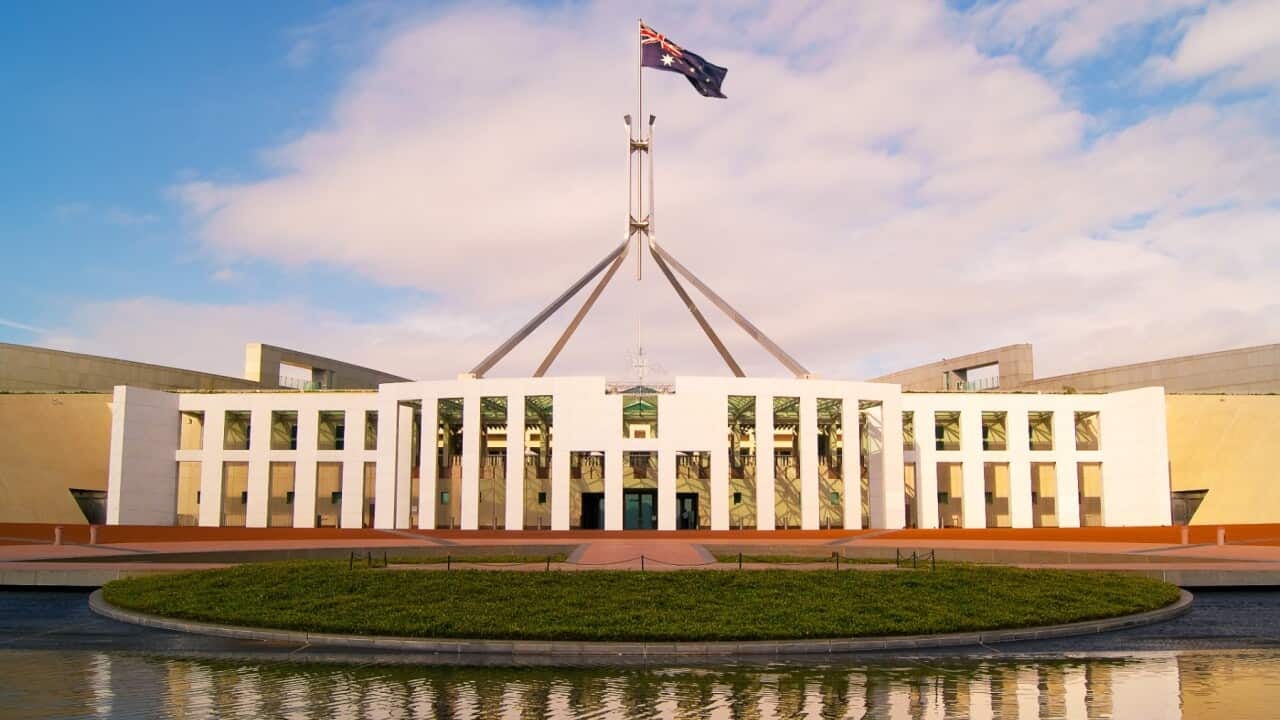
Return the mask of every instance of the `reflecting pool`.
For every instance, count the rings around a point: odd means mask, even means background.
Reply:
[[[1269,650],[1159,652],[1071,658],[896,658],[885,662],[812,666],[775,665],[724,667],[579,668],[362,665],[178,658],[103,651],[0,651],[0,716],[7,718],[319,718],[975,718],[1271,718],[1280,695],[1280,652]]]

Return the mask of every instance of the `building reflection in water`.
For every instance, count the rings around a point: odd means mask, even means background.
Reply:
[[[992,719],[1179,718],[1268,716],[1275,697],[1280,697],[1280,651],[1194,652],[1066,659],[1025,658],[1010,660],[930,658],[919,663],[804,666],[645,668],[586,668],[314,665],[267,662],[252,664],[88,652],[0,651],[0,706],[22,718],[84,717],[169,717],[191,720],[222,718],[263,718],[359,720],[385,718],[694,718],[769,720],[787,718]]]

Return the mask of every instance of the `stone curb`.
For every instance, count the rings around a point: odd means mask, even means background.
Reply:
[[[466,655],[514,656],[603,657],[615,656],[644,657],[827,655],[890,650],[911,650],[966,646],[1087,635],[1153,624],[1177,617],[1190,611],[1193,595],[1183,589],[1176,603],[1155,610],[1114,618],[1028,628],[911,636],[889,636],[866,638],[763,641],[671,642],[610,642],[441,639],[333,634],[253,628],[179,620],[122,609],[104,601],[100,588],[90,595],[89,606],[93,612],[114,620],[154,628],[212,636],[354,649]]]

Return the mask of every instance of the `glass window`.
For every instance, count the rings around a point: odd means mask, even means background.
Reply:
[[[224,450],[250,450],[250,423],[251,413],[247,411],[226,411],[224,418]]]
[[[1053,411],[1033,411],[1028,414],[1028,422],[1030,450],[1035,451],[1053,451]]]
[[[378,421],[378,412],[373,410],[365,412],[364,450],[377,450]]]
[[[935,413],[935,449],[941,451],[957,451],[961,449],[960,411],[940,411]]]
[[[345,411],[321,411],[319,415],[318,427],[317,450],[344,450],[345,416]]]
[[[294,411],[272,411],[271,416],[272,429],[271,436],[271,450],[296,450],[298,433],[298,413]]]
[[[1074,413],[1075,429],[1075,440],[1076,450],[1083,451],[1096,451],[1100,449],[1100,414],[1095,411],[1078,411]]]
[[[654,393],[630,393],[622,395],[623,421],[623,437],[633,439],[654,439],[658,437],[658,395]]]

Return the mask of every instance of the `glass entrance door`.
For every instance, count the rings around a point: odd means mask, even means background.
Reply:
[[[677,529],[684,530],[692,530],[699,528],[698,501],[698,493],[677,493]]]
[[[624,529],[651,530],[656,528],[657,489],[633,489],[624,491]]]

